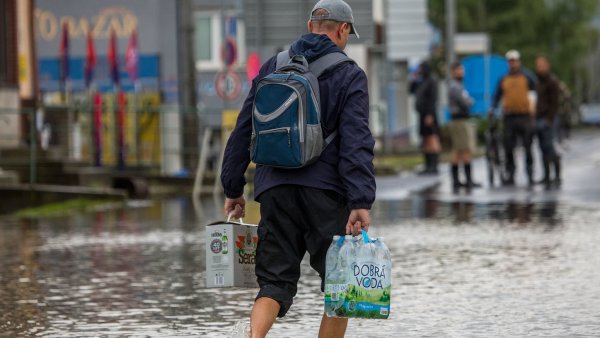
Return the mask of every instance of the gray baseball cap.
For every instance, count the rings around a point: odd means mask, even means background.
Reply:
[[[349,23],[351,24],[351,29],[350,34],[354,34],[359,39],[359,35],[355,27],[352,9],[345,1],[341,0],[319,0],[313,8],[311,12],[311,20],[313,21],[326,20],[330,20]],[[317,9],[322,9],[326,10],[329,14],[316,16],[312,15]]]

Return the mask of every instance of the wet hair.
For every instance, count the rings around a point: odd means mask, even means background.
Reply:
[[[326,20],[312,20],[312,23],[314,32],[329,32],[334,31],[343,23],[333,20],[324,19]],[[320,8],[312,12],[312,16],[324,16],[329,14],[328,10]]]

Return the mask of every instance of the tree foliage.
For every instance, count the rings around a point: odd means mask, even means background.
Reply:
[[[600,1],[596,0],[456,0],[457,32],[487,32],[490,36],[492,44],[492,51],[502,55],[510,49],[520,50],[523,62],[528,67],[533,67],[535,56],[539,54],[545,54],[553,64],[554,72],[572,88],[578,75],[585,75],[581,62],[596,46],[599,31],[591,25],[592,20],[600,14]],[[428,0],[430,21],[441,31],[445,31],[445,0]]]

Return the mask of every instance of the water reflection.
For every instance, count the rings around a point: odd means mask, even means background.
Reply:
[[[398,221],[399,220],[416,218],[420,219],[443,220],[451,219],[456,224],[488,221],[492,220],[506,223],[531,224],[542,224],[554,227],[562,224],[561,207],[557,202],[533,203],[519,203],[511,202],[507,203],[481,204],[469,202],[441,202],[432,198],[424,198],[420,196],[414,196],[408,199],[399,201],[379,201],[373,211],[374,215],[378,219]]]
[[[0,320],[0,332],[15,336],[22,332],[35,333],[47,324],[44,310],[46,305],[43,300],[43,286],[37,279],[38,272],[42,269],[36,249],[42,241],[36,225],[26,222],[14,222],[6,235],[0,237],[0,256],[3,267],[0,274]]]
[[[378,202],[373,209],[373,236],[384,235],[394,256],[392,320],[377,323],[379,332],[373,336],[373,322],[352,321],[348,337],[391,336],[448,336],[527,335],[533,333],[561,336],[594,334],[600,330],[600,314],[596,307],[600,298],[599,258],[595,249],[600,237],[600,212],[551,203],[539,204],[506,203],[489,205],[463,202],[443,203],[426,196],[416,195],[404,200]],[[72,217],[31,221],[2,220],[0,226],[0,335],[76,337],[89,336],[224,336],[233,324],[248,315],[256,289],[205,289],[204,225],[221,218],[222,198],[208,199],[195,203],[187,197],[132,204],[127,208],[76,215]],[[272,337],[316,337],[321,306],[318,276],[305,264],[301,267],[306,276],[299,285],[299,293],[290,315],[276,325]],[[249,203],[246,222],[258,222],[258,204]]]

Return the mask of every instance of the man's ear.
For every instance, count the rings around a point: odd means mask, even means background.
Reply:
[[[343,37],[344,27],[345,27],[345,23],[341,23],[338,27],[336,31],[337,35],[337,38],[340,39]]]
[[[349,24],[344,22],[340,26],[339,24],[338,34],[341,39],[344,35],[345,30],[348,29],[349,31],[350,27]]]
[[[313,31],[313,25],[312,20],[310,20],[307,22],[308,32],[312,33]]]

